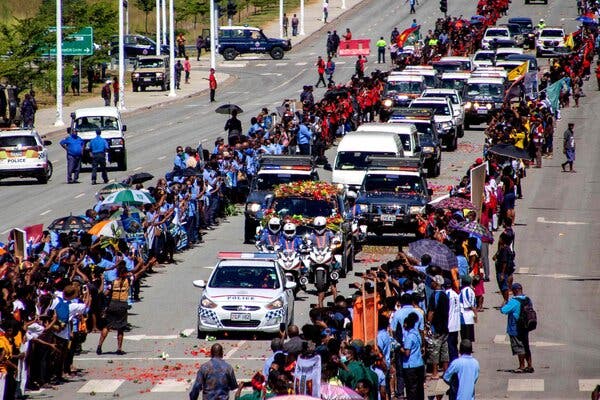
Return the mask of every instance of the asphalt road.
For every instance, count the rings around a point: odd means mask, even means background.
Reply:
[[[568,120],[576,121],[577,174],[560,173],[561,152],[557,149],[554,160],[544,160],[546,166],[540,170],[529,170],[524,185],[525,198],[517,205],[517,277],[533,300],[539,312],[539,326],[532,336],[535,372],[524,376],[501,371],[514,368],[516,364],[504,337],[505,320],[494,307],[501,303],[494,284],[487,284],[486,304],[489,308],[482,315],[476,329],[477,341],[474,349],[483,369],[477,387],[478,398],[534,398],[557,399],[589,398],[589,386],[600,381],[600,342],[598,338],[600,299],[599,272],[593,260],[599,256],[599,193],[598,136],[593,124],[600,100],[592,85],[587,85],[581,108],[565,110],[557,131],[555,148],[560,149],[560,138]],[[254,249],[242,244],[243,217],[233,217],[205,237],[206,244],[176,256],[178,262],[149,277],[143,290],[143,301],[133,307],[130,321],[135,328],[126,337],[126,356],[94,355],[98,335],[90,334],[84,348],[90,352],[77,358],[75,364],[87,372],[83,377],[52,390],[34,394],[33,398],[73,399],[94,395],[98,398],[148,399],[183,398],[199,364],[205,360],[203,352],[213,343],[195,338],[196,310],[201,291],[191,286],[192,279],[207,278],[218,250]],[[214,113],[206,97],[197,97],[127,117],[129,172],[111,172],[109,177],[119,179],[134,171],[147,171],[159,176],[169,169],[176,145],[194,145],[203,140],[208,149],[216,136],[221,135],[225,117]],[[272,109],[285,98],[296,98],[303,84],[316,82],[315,59],[324,53],[325,33],[318,33],[280,60],[238,58],[226,69],[238,78],[227,87],[221,86],[217,94],[218,103],[238,103],[245,111],[241,118],[246,129],[250,118],[265,106]],[[48,185],[2,183],[0,188],[2,229],[39,222],[48,223],[60,216],[80,213],[93,202],[94,187],[89,185],[89,173],[82,174],[80,185],[67,185],[64,181],[65,162],[63,150],[55,144],[49,152],[55,166],[55,175]],[[350,27],[355,37],[386,38],[393,27],[406,28],[413,19],[403,1],[371,0],[357,7],[330,28],[340,32]],[[232,335],[218,339],[224,344],[227,360],[235,366],[238,378],[249,378],[268,354],[268,340],[250,335]],[[430,183],[441,186],[456,183],[467,166],[481,153],[482,131],[476,128],[465,134],[456,152],[443,154],[443,175]],[[529,16],[536,20],[543,16],[550,25],[564,25],[567,31],[575,31],[573,1],[550,1],[550,6],[512,4],[508,16]],[[389,236],[357,256],[359,270],[393,257],[396,242]],[[439,13],[437,0],[422,1],[415,16],[425,29],[431,28]],[[295,323],[303,324],[315,296],[301,294],[296,306]],[[449,14],[469,16],[475,12],[475,2],[459,0],[450,4]],[[342,82],[353,73],[354,59],[338,59],[336,78]],[[104,345],[105,352],[117,347],[112,334]],[[339,285],[344,294],[349,294],[348,279]],[[317,89],[315,95],[321,96],[324,89]],[[377,65],[370,59],[369,69]]]

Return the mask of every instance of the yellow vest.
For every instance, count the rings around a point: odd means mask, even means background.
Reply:
[[[385,40],[381,39],[377,41],[376,44],[377,47],[385,47],[387,43],[386,42]]]

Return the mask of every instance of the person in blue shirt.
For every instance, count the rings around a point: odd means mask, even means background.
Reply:
[[[61,141],[60,144],[67,152],[67,184],[78,183],[80,168],[84,145],[84,141],[77,133],[74,129],[69,136]]]
[[[452,361],[448,368],[445,372],[443,376],[444,381],[450,386],[450,400],[475,400],[475,385],[478,379],[480,370],[479,363],[472,355],[472,345],[471,341],[467,339],[463,339],[460,344],[459,349],[460,357]]]
[[[514,296],[500,309],[501,313],[507,315],[507,327],[506,331],[510,339],[512,354],[518,356],[519,367],[514,372],[519,373],[526,372],[533,373],[534,369],[532,365],[532,359],[529,342],[529,331],[519,328],[518,323],[522,307],[522,301],[532,301],[523,294],[523,288],[521,284],[517,283],[513,283],[511,288]],[[524,366],[526,361],[527,367]]]
[[[270,250],[275,250],[279,245],[280,241],[280,237],[281,223],[280,219],[276,217],[272,217],[269,221],[266,228],[262,230],[260,237],[257,243],[258,247],[264,246]]]
[[[403,377],[406,390],[406,399],[424,400],[424,388],[425,372],[424,363],[421,350],[422,346],[422,339],[416,327],[419,318],[416,313],[410,313],[404,321],[403,341],[400,350],[402,357]]]
[[[184,151],[183,147],[179,146],[177,146],[176,150],[176,154],[173,161],[174,166],[174,170],[184,170],[186,167],[187,154]]]
[[[302,244],[302,239],[296,235],[296,224],[289,222],[283,226],[283,231],[279,239],[279,246],[281,250],[288,251],[298,251]]]
[[[297,141],[299,149],[301,155],[310,155],[310,145],[312,137],[312,131],[307,127],[306,123],[307,122],[303,120],[298,127],[297,137]]]
[[[91,174],[92,185],[96,185],[97,170],[99,166],[104,183],[108,183],[108,177],[106,167],[106,154],[110,148],[108,143],[106,139],[102,138],[100,129],[96,129],[96,137],[89,142],[89,149],[91,153],[92,157],[92,176]]]
[[[377,345],[383,357],[389,371],[391,360],[391,354],[393,339],[390,334],[389,327],[389,320],[387,317],[380,315],[378,321]]]

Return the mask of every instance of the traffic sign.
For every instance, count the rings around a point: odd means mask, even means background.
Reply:
[[[93,27],[85,27],[80,30],[67,36],[63,41],[62,46],[62,56],[88,56],[93,55],[94,50],[93,35]],[[47,55],[54,56],[56,55],[56,48],[51,48],[47,54]],[[55,32],[55,27],[50,30]]]

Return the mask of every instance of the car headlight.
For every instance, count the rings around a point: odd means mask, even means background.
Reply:
[[[359,207],[361,212],[367,212],[369,208],[369,205],[367,204],[358,204]]]
[[[479,103],[475,102],[473,105],[473,108],[479,108],[480,104],[479,106]]]
[[[444,121],[446,122],[441,122],[440,127],[444,130],[448,130],[452,129],[453,125],[454,124],[450,121]]]
[[[158,78],[162,78],[163,77],[163,73],[157,73],[156,76]]]
[[[282,298],[281,297],[267,304],[265,307],[266,308],[270,310],[279,309],[283,307],[284,306],[284,302]]]
[[[487,109],[490,110],[492,109],[493,105],[491,103],[487,103],[486,106]]]
[[[384,107],[389,108],[393,106],[393,101],[390,99],[384,99],[382,103]]]
[[[139,76],[139,73],[133,73],[133,78],[139,78],[140,74]]]
[[[247,204],[246,205],[246,211],[249,213],[257,213],[260,209],[261,208],[261,204],[259,203],[249,203]]]
[[[430,146],[426,146],[422,147],[422,152],[425,153],[433,153],[435,151],[434,147]]]
[[[113,138],[115,139],[111,139],[111,145],[123,145],[123,139],[117,138]]]
[[[420,214],[422,209],[422,207],[420,206],[410,206],[409,209],[409,213],[412,214]]]
[[[203,308],[207,308],[212,309],[217,307],[217,304],[205,296],[203,296],[200,303]]]
[[[466,101],[465,108],[466,109],[470,109],[473,105],[469,100],[467,103]]]

